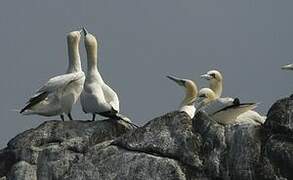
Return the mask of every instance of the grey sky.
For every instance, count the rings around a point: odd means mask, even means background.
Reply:
[[[237,96],[244,101],[256,101],[262,103],[257,110],[265,114],[274,101],[291,93],[293,72],[280,71],[280,66],[291,62],[293,55],[293,14],[292,10],[293,1],[253,0],[242,1],[238,0],[223,1],[215,0],[163,0],[101,0],[97,1],[63,0],[40,1],[36,0],[17,1],[13,0],[6,0],[1,2],[0,11],[0,47],[1,59],[0,74],[1,90],[0,97],[1,101],[0,106],[1,123],[0,130],[0,147],[5,145],[7,141],[22,131],[36,126],[55,117],[23,116],[10,110],[22,107],[29,96],[50,77],[65,72],[67,67],[66,42],[66,33],[85,25],[89,31],[96,35],[101,42],[99,67],[104,79],[119,93],[122,112],[132,118],[134,123],[142,124],[157,116],[176,109],[183,97],[183,90],[164,76],[170,74],[195,80],[200,88],[208,84],[199,78],[200,74],[214,68],[221,70],[224,76],[224,96]],[[90,119],[89,115],[83,114],[78,103],[73,109],[73,118]],[[80,47],[84,71],[86,66],[83,42]]]

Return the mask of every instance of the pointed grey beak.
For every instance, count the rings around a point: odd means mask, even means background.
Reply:
[[[168,76],[170,75],[166,76],[166,77],[175,82],[179,85],[182,86],[184,86],[185,82],[183,79],[178,78],[174,76]]]
[[[83,26],[82,30],[84,34],[85,37],[88,33],[87,29],[84,27]]]
[[[209,80],[213,78],[211,76],[207,74],[204,74],[199,77],[206,79],[207,80]]]
[[[287,64],[289,65],[285,65],[281,67],[281,69],[286,70],[293,70],[293,64]]]

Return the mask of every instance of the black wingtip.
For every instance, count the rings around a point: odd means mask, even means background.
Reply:
[[[139,128],[139,126],[133,123],[127,121],[123,119],[120,119],[123,121],[129,124],[133,127],[135,128]]]
[[[234,105],[240,105],[240,101],[239,98],[235,98],[233,102]]]

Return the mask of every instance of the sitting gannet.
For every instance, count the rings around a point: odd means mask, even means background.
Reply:
[[[209,81],[209,88],[215,93],[216,97],[216,98],[220,98],[221,100],[228,101],[232,101],[233,103],[233,98],[227,97],[223,98],[221,97],[223,88],[223,77],[221,73],[219,71],[215,70],[210,70],[212,71],[209,71],[205,74],[200,76],[203,78]],[[266,118],[265,116],[262,116],[258,113],[254,111],[250,110],[249,110],[240,115],[235,121],[239,122],[243,121],[247,122],[251,122],[263,124]]]
[[[201,75],[201,77],[209,81],[209,88],[215,93],[216,97],[216,98],[220,98],[222,93],[223,85],[223,77],[219,71],[215,70],[210,70],[212,71],[209,71],[205,74]]]
[[[217,95],[209,88],[203,88],[199,91],[198,96],[196,103],[199,105],[195,108],[198,110],[204,111],[220,124],[224,124],[225,125],[234,123],[237,118],[240,114],[244,113],[256,107],[256,103],[240,103],[239,99],[237,98],[234,99],[230,98],[217,98]]]
[[[176,77],[172,76],[167,76],[167,77],[175,82],[180,86],[183,86],[185,89],[185,97],[181,104],[180,103],[179,111],[183,111],[185,112],[192,118],[194,117],[196,109],[195,110],[194,103],[197,96],[198,90],[196,85],[193,81],[186,79],[180,79]]]
[[[260,124],[264,124],[265,121],[267,117],[265,116],[261,116],[258,112],[251,110],[248,111],[243,113],[239,115],[235,121],[235,123],[243,123],[258,124],[256,125]]]
[[[64,122],[64,117],[63,113],[67,114],[70,120],[72,120],[71,111],[73,103],[75,104],[81,93],[85,79],[85,76],[81,68],[81,65],[79,51],[79,44],[81,35],[79,30],[68,33],[67,38],[68,49],[69,65],[66,74],[53,77],[38,90],[35,95],[31,97],[24,108],[20,111],[23,115],[36,114],[44,116],[52,116],[59,115]]]
[[[287,64],[289,65],[285,65],[281,67],[281,69],[286,70],[293,70],[293,64]]]
[[[83,90],[80,97],[82,108],[85,113],[92,113],[92,121],[94,121],[96,114],[109,118],[122,120],[132,125],[137,126],[131,123],[129,119],[119,114],[119,101],[118,96],[115,91],[111,88],[103,81],[102,77],[99,72],[97,67],[98,59],[98,44],[96,38],[91,34],[83,27],[84,35],[84,42],[86,50],[87,56],[87,60],[88,68]]]

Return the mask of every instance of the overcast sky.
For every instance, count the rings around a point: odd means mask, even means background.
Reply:
[[[232,0],[228,1],[210,0],[115,0],[84,1],[76,0],[52,0],[48,1],[30,0],[23,1],[7,0],[1,2],[0,11],[0,49],[1,59],[0,74],[1,90],[0,97],[1,101],[0,106],[1,123],[0,130],[0,147],[4,147],[9,140],[20,132],[37,126],[47,120],[60,119],[58,117],[23,116],[10,110],[21,108],[29,96],[52,76],[64,73],[67,67],[66,34],[84,25],[101,41],[99,68],[103,77],[119,94],[122,113],[132,118],[133,122],[142,125],[155,117],[176,109],[183,98],[183,90],[164,76],[169,74],[184,78],[194,79],[199,87],[203,87],[208,84],[199,78],[200,74],[215,68],[222,71],[224,78],[224,96],[238,97],[243,101],[261,102],[257,110],[265,115],[274,101],[291,93],[293,89],[293,72],[280,71],[280,66],[287,63],[293,62],[293,10],[293,1],[253,0]],[[79,103],[74,106],[72,114],[75,119],[89,119],[90,115],[83,114]],[[83,66],[86,71],[85,49],[82,42],[80,48]]]

